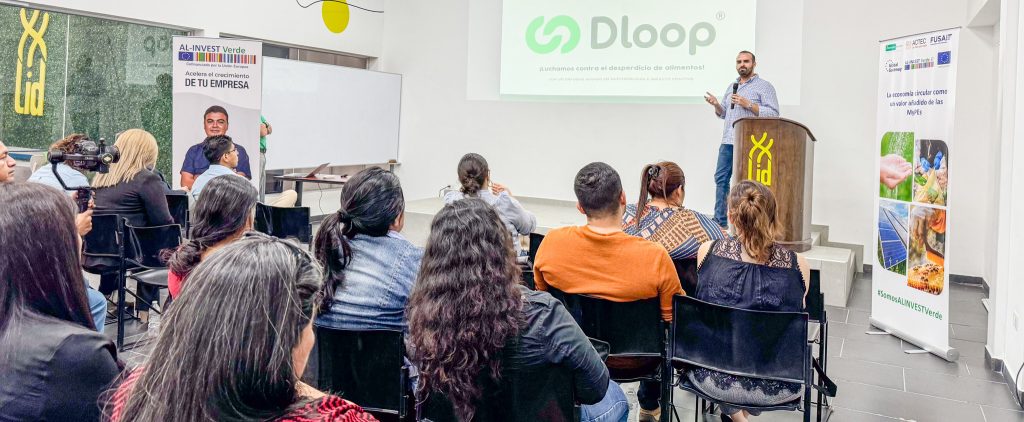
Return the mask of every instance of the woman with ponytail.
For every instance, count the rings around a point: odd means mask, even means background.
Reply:
[[[804,257],[781,246],[775,241],[780,232],[775,198],[770,190],[762,184],[749,180],[738,183],[731,191],[728,200],[728,221],[735,229],[736,237],[702,244],[698,254],[698,274],[699,286],[695,298],[711,303],[752,310],[798,312],[803,310],[809,277],[809,267]],[[696,369],[687,373],[691,382],[709,396],[732,403],[765,406],[784,403],[800,397],[802,387],[798,384],[737,376],[704,369]],[[746,421],[751,412],[722,405],[723,420]]]
[[[255,206],[257,199],[257,191],[248,180],[240,177],[220,176],[210,181],[204,188],[204,193],[197,202],[192,217],[189,240],[172,253],[167,256],[167,262],[170,269],[168,280],[168,289],[171,297],[178,297],[186,279],[194,267],[215,251],[238,239],[253,226]]]
[[[353,330],[388,329],[405,329],[405,307],[417,276],[423,251],[404,238],[400,233],[404,225],[404,195],[397,176],[383,169],[372,167],[363,170],[351,177],[341,195],[341,208],[324,219],[314,241],[315,256],[324,268],[324,297],[327,305],[316,321],[317,326]]]
[[[457,172],[461,187],[459,191],[452,191],[447,193],[444,198],[445,205],[469,197],[478,198],[490,205],[497,211],[502,220],[503,224],[509,231],[512,236],[513,244],[517,257],[517,262],[523,263],[527,261],[528,251],[522,248],[520,236],[529,235],[536,227],[536,217],[522,206],[512,195],[509,189],[505,186],[491,181],[488,163],[481,155],[474,153],[468,153],[462,157],[458,165]]]
[[[640,197],[637,204],[628,204],[623,218],[623,231],[628,234],[644,238],[659,244],[665,248],[673,260],[691,259],[696,257],[699,246],[704,242],[725,238],[725,233],[711,217],[684,207],[683,202],[685,195],[685,177],[681,168],[673,162],[664,161],[644,166],[641,177]]]

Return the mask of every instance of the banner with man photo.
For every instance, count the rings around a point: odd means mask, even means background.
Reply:
[[[876,223],[873,260],[871,324],[948,360],[957,360],[958,352],[949,346],[949,288],[950,233],[949,227],[951,166],[956,167],[953,131],[959,35],[958,28],[881,41],[879,47],[880,59],[876,143],[879,152],[876,170],[879,182],[879,192],[874,213]]]
[[[212,165],[223,165],[233,172],[249,179],[256,185],[261,183],[259,171],[259,130],[262,99],[262,43],[257,41],[195,37],[174,37],[171,48],[173,64],[173,160],[174,184],[191,189],[196,179]],[[211,162],[204,151],[203,142],[207,137],[225,135],[231,139],[231,144],[213,158],[219,162]]]

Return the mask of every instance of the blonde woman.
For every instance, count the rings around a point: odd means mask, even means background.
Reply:
[[[158,149],[156,141],[152,134],[142,129],[129,129],[119,135],[113,145],[120,150],[120,158],[118,162],[111,165],[109,173],[96,175],[93,182],[95,207],[94,212],[95,216],[115,214],[127,220],[128,224],[138,227],[166,225],[173,223],[165,195],[167,187],[158,174],[153,170],[158,157]],[[106,295],[117,289],[116,273],[101,275],[100,292]],[[142,312],[148,311],[148,303],[140,303],[137,307],[144,321],[148,315]],[[154,296],[140,286],[140,296],[145,300]]]

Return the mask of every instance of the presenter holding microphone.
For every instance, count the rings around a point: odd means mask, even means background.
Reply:
[[[779,117],[779,107],[775,89],[769,82],[759,77],[755,72],[756,60],[754,54],[748,51],[740,51],[736,59],[736,69],[739,76],[734,82],[730,83],[721,101],[709,92],[705,96],[705,100],[712,106],[717,117],[724,120],[724,129],[715,174],[716,192],[715,219],[723,228],[727,228],[726,203],[729,192],[733,166],[733,156],[734,140],[733,123],[740,118],[749,117]]]

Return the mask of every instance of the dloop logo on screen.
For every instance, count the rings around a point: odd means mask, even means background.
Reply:
[[[580,34],[580,29],[578,23],[570,17],[565,15],[560,15],[554,17],[544,25],[544,16],[538,17],[531,21],[527,28],[526,35],[526,41],[528,48],[534,52],[540,54],[548,54],[560,48],[561,55],[567,53],[575,49],[579,42]],[[568,34],[568,38],[563,41],[562,35],[551,35],[559,29],[564,29]],[[546,43],[538,40],[538,32],[543,27],[543,35],[548,38]]]
[[[631,27],[630,16],[623,15],[618,21],[608,16],[592,16],[590,22],[590,48],[595,51],[614,47],[647,49],[657,46],[669,48],[676,48],[688,43],[688,55],[696,55],[698,48],[710,46],[715,41],[717,33],[715,26],[708,22],[699,22],[690,27],[689,32],[680,23],[671,22],[659,28],[652,24],[644,23]],[[569,53],[578,46],[581,35],[581,29],[576,19],[566,15],[558,15],[545,22],[545,16],[536,17],[527,25],[525,37],[528,48],[538,54],[547,54],[559,50],[561,54]],[[568,38],[555,33],[560,30],[567,32]],[[546,42],[539,39],[541,29]]]

